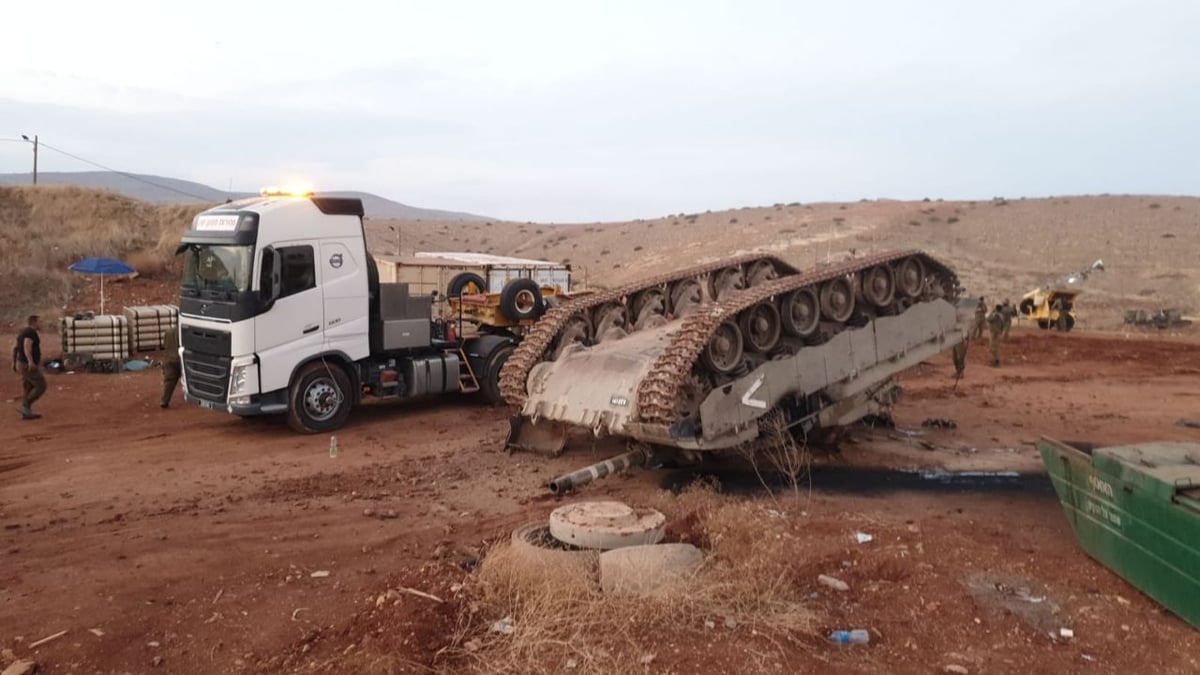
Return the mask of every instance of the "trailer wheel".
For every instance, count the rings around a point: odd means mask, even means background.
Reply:
[[[458,298],[465,294],[474,294],[486,292],[486,283],[483,278],[476,274],[467,272],[454,276],[449,283],[447,289],[447,296],[453,298]]]
[[[532,320],[540,317],[544,310],[545,306],[540,287],[532,279],[520,278],[512,281],[505,285],[501,294],[499,309],[506,318],[512,321]]]
[[[500,405],[505,402],[501,393],[499,380],[501,370],[514,350],[513,344],[505,344],[491,351],[486,360],[484,370],[480,375],[480,391],[484,400],[491,405]]]
[[[288,425],[295,431],[302,433],[317,433],[335,430],[343,426],[349,415],[353,399],[350,377],[338,364],[320,360],[308,364],[301,369],[288,389]]]

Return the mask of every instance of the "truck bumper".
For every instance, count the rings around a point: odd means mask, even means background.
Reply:
[[[287,390],[280,390],[264,394],[251,395],[249,403],[237,405],[211,401],[188,394],[185,389],[184,397],[186,402],[198,405],[209,410],[221,411],[244,417],[261,415],[282,413],[287,411]]]

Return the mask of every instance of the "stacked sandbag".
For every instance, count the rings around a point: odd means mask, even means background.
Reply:
[[[178,307],[171,305],[129,306],[123,310],[129,326],[129,347],[131,353],[158,351],[163,349],[163,333],[168,330],[178,330]]]
[[[66,317],[61,320],[61,338],[63,351],[67,354],[85,355],[94,360],[126,359],[129,355],[129,323],[125,316],[107,315],[101,315],[93,317],[83,318]]]

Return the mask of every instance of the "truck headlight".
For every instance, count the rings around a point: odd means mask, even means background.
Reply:
[[[252,363],[233,366],[230,378],[228,393],[228,397],[231,404],[248,403],[249,394],[257,393],[257,365]]]

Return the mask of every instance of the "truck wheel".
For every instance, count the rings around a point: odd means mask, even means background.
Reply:
[[[499,381],[501,370],[515,349],[511,344],[505,344],[493,350],[486,360],[480,383],[482,397],[489,405],[499,405],[505,402],[501,393]]]
[[[447,289],[447,297],[456,298],[460,297],[464,294],[482,293],[486,292],[486,284],[482,277],[476,274],[467,272],[469,273],[461,273],[452,278],[449,283]]]
[[[289,388],[288,397],[288,424],[295,431],[302,433],[317,433],[335,430],[343,426],[349,414],[353,399],[350,378],[340,366],[322,361],[315,361],[302,368]]]
[[[511,281],[503,288],[500,300],[499,309],[506,318],[512,321],[532,320],[541,316],[545,307],[540,288],[536,282],[531,279],[523,278]]]

